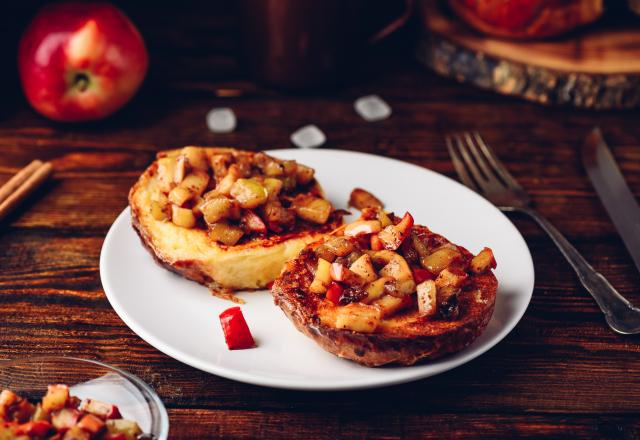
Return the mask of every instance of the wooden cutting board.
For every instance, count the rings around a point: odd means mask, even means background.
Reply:
[[[596,24],[574,31],[564,37],[545,41],[515,41],[486,36],[475,31],[460,20],[442,3],[434,1],[426,1],[421,4],[420,17],[425,32],[417,49],[418,58],[437,73],[505,94],[518,96],[544,104],[571,105],[578,107],[601,109],[628,108],[640,106],[640,19],[630,13],[607,16]]]

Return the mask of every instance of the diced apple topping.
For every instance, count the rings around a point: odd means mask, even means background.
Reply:
[[[318,264],[314,278],[309,288],[311,292],[318,294],[325,294],[332,280],[330,273],[331,265],[329,261],[319,258],[318,260]]]
[[[403,309],[409,307],[412,303],[412,299],[408,296],[400,298],[389,295],[385,295],[380,298],[372,303],[373,306],[379,309],[381,314],[382,318],[386,318],[392,316]]]
[[[255,208],[265,203],[268,197],[268,193],[265,187],[255,179],[238,179],[232,186],[230,190],[230,195],[236,199],[242,208],[249,209]]]
[[[190,167],[195,170],[208,171],[209,167],[209,162],[205,150],[197,147],[187,146],[182,149],[182,153]]]
[[[379,272],[380,276],[385,276],[390,277],[396,280],[413,280],[412,272],[406,260],[400,254],[386,250],[374,252],[372,256],[374,261],[386,263]]]
[[[440,273],[436,279],[435,283],[438,288],[448,286],[456,287],[457,288],[461,287],[466,280],[467,280],[468,276],[465,272],[459,269],[455,269],[445,268]]]
[[[170,206],[168,203],[164,203],[157,201],[151,200],[151,213],[154,219],[158,221],[164,221],[169,220],[171,215],[170,212]]]
[[[333,256],[342,257],[346,256],[352,252],[355,248],[353,243],[347,239],[343,237],[333,237],[328,240],[324,245],[328,251],[334,254]]]
[[[212,225],[209,230],[209,237],[213,240],[224,244],[230,246],[235,245],[240,239],[244,234],[243,230],[239,227],[231,225],[226,223],[219,222]]]
[[[497,265],[493,254],[492,250],[488,248],[484,248],[482,251],[471,260],[470,265],[471,270],[475,273],[478,274],[484,273],[490,269],[495,269]]]
[[[179,155],[176,160],[174,171],[173,180],[175,184],[181,183],[187,173],[187,161],[185,155]]]
[[[74,408],[62,408],[52,412],[51,415],[51,422],[54,427],[59,430],[64,430],[69,429],[76,425],[81,414],[79,410]]]
[[[436,250],[432,253],[426,256],[421,259],[421,265],[426,269],[435,274],[439,274],[444,269],[461,256],[460,252],[452,246],[447,245]]]
[[[234,184],[241,176],[238,166],[236,164],[232,164],[228,169],[225,176],[219,180],[215,188],[216,191],[220,194],[229,195]]]
[[[420,315],[425,316],[431,316],[435,314],[437,310],[437,290],[435,282],[432,280],[427,280],[417,285],[416,289],[418,308]]]
[[[174,225],[188,228],[203,227],[210,229],[218,222],[243,229],[241,237],[257,234],[265,235],[271,232],[279,234],[295,230],[298,220],[320,225],[327,224],[334,210],[330,202],[323,198],[315,182],[315,173],[312,168],[290,161],[275,159],[263,153],[230,152],[214,152],[200,147],[184,147],[183,149],[159,154],[157,163],[155,192],[151,196],[151,217],[157,221],[173,220]],[[191,209],[194,219],[177,209]],[[308,229],[310,225],[302,224],[301,229]]]
[[[83,430],[88,432],[93,435],[96,435],[105,428],[105,422],[100,418],[92,414],[86,414],[76,425]]]
[[[42,406],[44,410],[49,412],[60,409],[64,408],[69,398],[69,388],[65,385],[60,384],[58,385],[49,385],[47,393],[42,400]]]
[[[380,209],[378,210],[377,211],[377,218],[380,223],[382,228],[386,228],[388,226],[392,225],[393,223],[385,211],[381,209]]]
[[[338,263],[332,263],[330,269],[330,276],[333,281],[340,282],[352,286],[362,286],[366,283],[364,279],[359,275],[355,273],[346,267],[342,264]]]
[[[190,229],[196,227],[196,218],[192,210],[186,208],[182,208],[174,204],[175,205],[171,205],[172,211],[172,221],[175,225]]]
[[[210,179],[208,173],[203,171],[195,171],[186,176],[179,185],[179,186],[187,189],[192,196],[192,198],[202,195],[205,190],[206,189]]]
[[[325,224],[330,216],[332,209],[331,203],[325,199],[307,195],[297,195],[292,201],[292,207],[298,216],[303,219],[316,224]]]
[[[168,200],[176,206],[180,206],[184,204],[191,199],[193,195],[188,189],[182,186],[178,185],[171,190],[168,195]]]
[[[90,433],[84,430],[78,426],[74,426],[67,430],[61,440],[90,440],[91,438]]]
[[[314,180],[315,171],[311,168],[307,166],[301,164],[297,164],[296,171],[296,178],[299,183],[303,185],[308,184]]]
[[[408,213],[406,213],[397,225],[390,225],[384,228],[378,235],[385,249],[390,250],[397,250],[405,239],[408,237],[411,232],[414,221],[413,217]]]
[[[135,421],[124,419],[115,419],[111,420],[107,420],[106,423],[107,431],[112,435],[122,434],[126,436],[126,440],[135,440],[138,435],[142,433],[141,429]]]
[[[16,402],[19,398],[16,394],[9,390],[4,389],[0,394],[0,408],[7,408]]]
[[[251,232],[262,234],[267,234],[267,228],[264,222],[259,215],[257,215],[253,210],[247,209],[242,212],[240,221],[244,228]]]
[[[385,284],[393,281],[393,278],[389,277],[381,277],[374,281],[369,283],[366,287],[366,291],[367,295],[362,301],[365,303],[369,304],[386,294],[385,293]]]
[[[359,188],[355,188],[351,193],[349,201],[349,205],[359,210],[363,210],[365,208],[372,207],[383,208],[382,202],[371,193],[363,189]]]
[[[363,333],[372,333],[376,330],[381,318],[381,311],[378,307],[357,303],[352,303],[342,307],[339,307],[336,317],[336,328],[350,330]]]
[[[263,180],[263,185],[267,191],[268,196],[268,200],[273,201],[278,201],[278,196],[283,188],[283,184],[282,180],[274,178],[267,178]]]
[[[350,237],[356,237],[361,235],[365,235],[380,232],[381,230],[381,225],[379,221],[375,220],[361,220],[352,223],[346,226],[344,230],[344,235]]]
[[[240,208],[236,201],[223,196],[219,196],[205,201],[200,208],[206,223],[210,226],[222,220],[233,218],[238,218],[240,214]]]
[[[116,405],[92,399],[82,400],[69,394],[69,388],[62,384],[49,386],[46,394],[37,405],[33,405],[27,400],[8,390],[3,390],[0,394],[0,440],[54,439],[59,440],[137,440],[142,432],[138,424],[132,420],[123,419]]]
[[[367,332],[375,331],[371,323],[386,319],[410,309],[416,314],[408,317],[430,318],[437,315],[445,319],[456,319],[459,313],[458,293],[469,291],[467,284],[471,273],[482,273],[496,266],[491,250],[486,248],[474,258],[463,248],[459,248],[424,227],[413,230],[413,218],[407,212],[400,221],[392,214],[388,214],[378,208],[365,207],[360,219],[341,229],[334,231],[334,235],[315,247],[315,256],[318,262],[314,278],[309,288],[310,293],[325,295],[326,301],[320,302],[320,307],[332,309],[331,319],[320,318],[329,325],[356,331]],[[379,312],[379,320],[367,320],[371,310],[360,306],[375,307]],[[384,234],[385,230],[393,234],[393,246]],[[387,227],[376,232],[388,220]]]
[[[112,404],[103,402],[95,399],[87,399],[81,402],[80,409],[83,411],[85,411],[105,419],[120,418],[121,416],[118,406]]]
[[[348,268],[353,272],[361,277],[364,281],[369,283],[375,281],[378,277],[370,256],[366,254],[361,255],[358,259]]]
[[[175,186],[174,177],[175,172],[176,162],[175,158],[166,157],[158,159],[157,172],[158,189],[163,193],[167,193]]]

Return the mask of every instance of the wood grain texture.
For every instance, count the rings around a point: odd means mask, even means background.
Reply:
[[[543,40],[519,40],[489,36],[478,32],[454,15],[447,7],[442,7],[433,0],[420,1],[422,21],[429,30],[469,49],[480,52],[486,55],[534,66],[573,73],[602,74],[640,74],[640,60],[638,56],[640,48],[640,30],[630,16],[605,17],[589,27],[579,29],[559,37]]]
[[[9,78],[9,92],[0,108],[0,184],[35,157],[55,163],[54,180],[0,225],[0,358],[60,353],[100,359],[131,371],[152,385],[169,408],[172,439],[245,438],[570,438],[640,439],[640,338],[612,334],[595,304],[552,243],[528,218],[511,217],[524,235],[535,259],[536,287],[531,305],[521,322],[503,342],[466,366],[416,383],[375,390],[339,393],[308,393],[268,389],[237,383],[192,369],[158,352],[129,330],[110,307],[100,284],[98,263],[105,232],[126,204],[127,190],[159,149],[195,144],[259,148],[290,147],[289,134],[302,125],[315,122],[328,136],[328,148],[350,149],[399,158],[455,177],[443,140],[446,132],[478,129],[531,194],[538,207],[621,292],[640,304],[640,278],[585,174],[578,154],[581,138],[599,123],[633,192],[640,197],[640,111],[598,113],[537,106],[464,86],[425,72],[410,59],[409,32],[381,45],[361,82],[324,93],[285,96],[250,82],[235,54],[237,39],[229,2],[189,2],[177,12],[176,5],[157,3],[151,12],[144,4],[120,4],[140,27],[151,51],[152,66],[147,83],[131,104],[111,119],[87,125],[58,125],[35,115],[16,91],[19,86]],[[371,92],[381,95],[394,108],[392,118],[372,124],[366,123],[353,111],[353,99]],[[204,119],[208,108],[230,105],[239,117],[236,132],[222,135],[208,132]],[[18,29],[37,3],[29,1],[13,6],[11,29]],[[218,97],[218,91],[231,87],[243,93],[233,98]],[[165,25],[175,15],[174,26]]]
[[[469,26],[441,2],[434,0],[419,1],[419,15],[425,34],[416,52],[419,59],[437,73],[484,88],[545,104],[568,105],[584,108],[604,109],[637,107],[640,103],[640,29],[637,25],[637,19],[627,12],[615,14],[611,12],[598,22],[555,38],[542,41],[525,41],[512,38],[501,38],[482,34]]]

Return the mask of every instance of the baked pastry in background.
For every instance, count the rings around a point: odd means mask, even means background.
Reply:
[[[451,7],[464,21],[476,29],[486,34],[503,37],[529,39],[551,37],[563,34],[583,25],[596,21],[604,13],[603,0],[448,0]]]

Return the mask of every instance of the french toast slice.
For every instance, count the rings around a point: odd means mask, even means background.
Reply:
[[[158,153],[157,158],[143,173],[128,194],[133,226],[145,246],[160,264],[173,271],[201,284],[234,290],[264,288],[277,277],[286,261],[296,256],[304,246],[317,240],[342,223],[342,213],[333,209],[316,180],[312,169],[294,161],[283,161],[259,152],[242,151],[229,148],[186,147]]]
[[[361,219],[306,247],[297,258],[288,262],[271,288],[274,301],[301,332],[311,338],[324,349],[338,356],[368,366],[391,364],[411,365],[423,359],[433,359],[462,350],[477,338],[486,327],[493,313],[498,283],[491,269],[496,267],[492,251],[486,248],[475,256],[424,226],[414,225],[409,213],[400,219],[379,209],[365,209]]]

